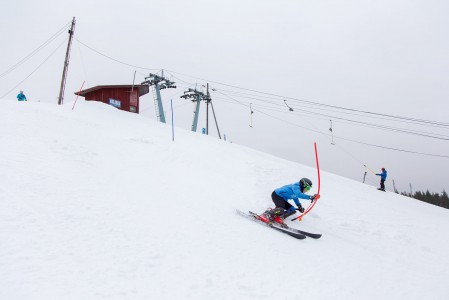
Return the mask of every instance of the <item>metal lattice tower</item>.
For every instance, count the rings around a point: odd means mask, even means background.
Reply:
[[[192,125],[192,131],[196,132],[197,128],[198,119],[200,104],[201,100],[205,100],[207,96],[202,92],[189,88],[188,91],[183,92],[185,94],[179,97],[186,99],[192,99],[191,102],[196,102],[195,106],[194,117]]]
[[[145,77],[145,81],[140,84],[145,85],[154,86],[153,94],[154,96],[154,100],[157,118],[161,123],[166,123],[165,118],[162,102],[160,90],[168,88],[176,88],[175,82],[171,81],[163,76],[163,70],[161,76],[154,74],[150,73],[148,77]]]
[[[185,94],[179,97],[186,99],[191,99],[192,102],[196,102],[195,105],[194,117],[192,125],[192,131],[196,132],[198,120],[200,104],[201,100],[206,101],[207,107],[206,125],[207,131],[206,129],[206,134],[209,134],[208,118],[209,104],[211,105],[215,121],[217,127],[217,131],[220,139],[221,139],[220,130],[219,132],[218,124],[216,119],[214,110],[213,108],[209,91],[209,85],[207,85],[207,93],[205,94],[195,89],[189,89],[183,93]]]

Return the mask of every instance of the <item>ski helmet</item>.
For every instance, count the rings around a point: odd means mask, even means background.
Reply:
[[[306,187],[312,187],[312,181],[310,179],[306,178],[302,178],[299,182],[301,188],[304,189]]]

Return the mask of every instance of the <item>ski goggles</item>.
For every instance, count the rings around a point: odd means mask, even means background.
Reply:
[[[305,185],[304,188],[305,191],[307,192],[311,190],[312,186],[308,185]]]

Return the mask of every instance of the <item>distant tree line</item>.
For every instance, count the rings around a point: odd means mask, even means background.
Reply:
[[[405,192],[402,192],[401,195],[402,195],[417,199],[421,201],[449,209],[449,198],[447,193],[444,189],[441,194],[437,193],[432,193],[428,190],[425,192],[418,191],[413,194]]]

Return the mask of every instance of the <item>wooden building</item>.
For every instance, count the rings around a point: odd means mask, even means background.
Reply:
[[[105,103],[113,106],[119,109],[135,113],[139,113],[139,98],[149,92],[149,85],[103,85],[101,86],[97,86],[84,90],[74,93],[77,95],[84,97],[88,101],[97,101]]]

